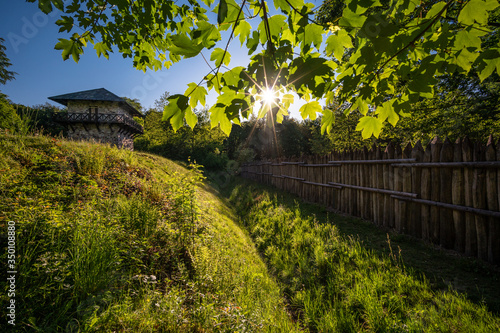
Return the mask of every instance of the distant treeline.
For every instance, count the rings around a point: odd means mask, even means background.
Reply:
[[[53,120],[56,113],[66,112],[66,108],[59,108],[48,103],[32,106],[27,106],[20,104],[16,104],[11,102],[6,95],[0,92],[0,128],[11,132],[24,134],[36,132],[52,136],[66,135],[66,128]]]

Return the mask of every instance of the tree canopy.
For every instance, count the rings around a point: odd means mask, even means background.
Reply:
[[[262,101],[258,116],[281,122],[293,100],[292,91],[307,102],[300,110],[301,116],[313,120],[321,113],[321,132],[329,132],[334,123],[334,109],[321,107],[320,100],[344,107],[346,113],[356,111],[361,113],[357,127],[365,138],[379,135],[385,122],[394,125],[411,110],[411,105],[435,95],[438,79],[445,74],[468,74],[474,72],[481,82],[495,72],[500,74],[499,45],[496,36],[498,21],[494,19],[499,6],[498,0],[441,1],[399,0],[332,0],[319,7],[301,0],[243,0],[239,2],[232,0],[191,0],[178,2],[167,0],[74,0],[66,5],[60,0],[38,0],[39,8],[47,14],[55,7],[63,12],[58,23],[61,32],[73,33],[69,39],[60,38],[55,48],[61,50],[64,59],[71,57],[77,62],[87,45],[91,44],[99,56],[108,57],[113,50],[133,59],[134,66],[140,70],[167,68],[183,59],[196,56],[205,50],[210,50],[210,71],[187,87],[185,93],[169,96],[162,119],[169,120],[175,130],[180,128],[185,120],[192,129],[198,121],[193,109],[199,105],[204,106],[208,91],[214,89],[218,94],[217,102],[209,110],[211,126],[219,126],[228,135],[233,123],[239,123],[240,118],[248,118],[256,101]],[[252,58],[247,66],[230,67],[231,59],[228,49],[229,41],[237,38]],[[225,49],[215,46],[222,38],[221,31],[230,32]],[[208,15],[209,10],[217,15]],[[211,21],[208,16],[217,17]]]

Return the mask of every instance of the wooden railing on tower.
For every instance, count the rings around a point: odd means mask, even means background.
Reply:
[[[127,115],[123,114],[101,114],[77,113],[69,113],[65,114],[57,114],[55,120],[62,123],[86,123],[109,124],[118,124],[122,126],[127,127],[129,131],[138,134],[143,134],[143,127],[136,122],[133,118]]]

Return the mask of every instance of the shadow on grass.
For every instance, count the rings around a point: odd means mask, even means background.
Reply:
[[[337,227],[341,235],[359,240],[363,247],[381,257],[397,256],[404,264],[408,272],[421,280],[425,278],[435,291],[453,289],[459,293],[464,295],[471,301],[477,304],[484,304],[493,314],[500,314],[500,268],[474,258],[466,257],[453,251],[443,249],[419,239],[410,236],[399,234],[392,230],[379,227],[369,221],[340,214],[328,210],[322,206],[305,202],[298,197],[270,187],[237,177],[223,187],[219,187],[221,197],[229,198],[233,189],[238,185],[251,186],[258,190],[265,191],[276,197],[278,203],[287,208],[293,209],[299,203],[302,217],[306,218],[314,215],[320,223],[331,223]]]

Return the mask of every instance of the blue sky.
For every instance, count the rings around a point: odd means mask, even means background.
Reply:
[[[98,58],[93,49],[88,47],[77,64],[71,59],[63,61],[60,50],[54,50],[54,45],[58,42],[58,38],[68,37],[60,32],[55,24],[58,15],[45,15],[38,8],[36,4],[19,1],[1,1],[0,6],[0,37],[5,39],[6,52],[13,65],[8,69],[17,72],[16,78],[0,88],[13,102],[29,105],[52,103],[46,97],[72,92],[103,87],[118,95],[138,99],[145,108],[153,106],[155,101],[166,91],[172,94],[183,93],[190,82],[198,82],[209,70],[202,57],[186,59],[166,70],[145,72],[134,69],[131,58],[124,59],[119,53],[110,54],[109,60],[102,57]],[[231,51],[233,56],[231,66],[242,65],[248,60],[244,51],[238,47],[233,47]],[[239,46],[235,41],[231,46]],[[209,99],[209,105],[215,102]]]
[[[0,2],[0,37],[5,38],[6,53],[12,64],[9,69],[18,73],[15,80],[7,82],[0,90],[14,102],[30,106],[47,103],[55,104],[46,97],[67,93],[98,88],[105,88],[119,96],[137,98],[145,109],[154,106],[154,101],[167,91],[171,94],[182,94],[187,88],[187,83],[198,82],[209,72],[209,68],[201,56],[183,60],[170,68],[155,72],[149,70],[145,73],[134,68],[130,58],[125,59],[118,53],[111,54],[108,60],[103,57],[99,58],[91,47],[86,48],[78,64],[71,59],[63,61],[60,50],[54,50],[54,45],[58,42],[58,38],[67,38],[65,34],[59,32],[55,22],[58,18],[58,11],[47,16],[38,9],[37,4],[17,0]],[[230,67],[248,65],[247,49],[241,48],[239,40],[235,39],[230,45],[231,60]],[[214,105],[217,96],[212,92],[207,99],[208,105]],[[224,48],[229,34],[223,35],[223,40],[216,46]],[[291,114],[298,115],[298,109],[301,103],[295,103]],[[210,51],[203,51],[206,58],[210,58]]]

